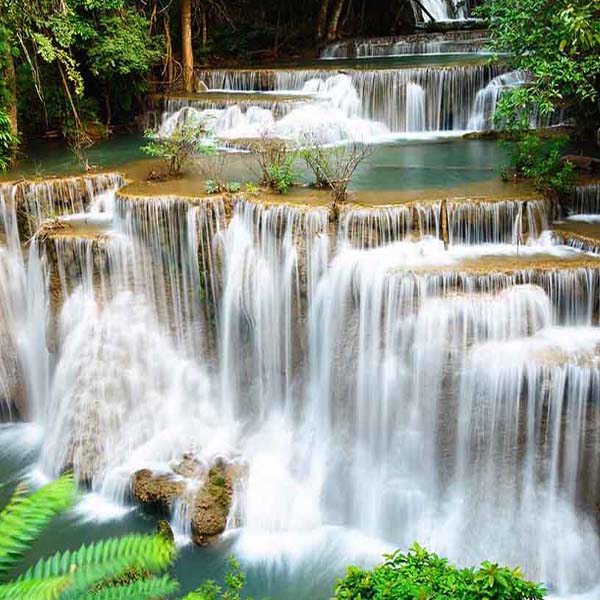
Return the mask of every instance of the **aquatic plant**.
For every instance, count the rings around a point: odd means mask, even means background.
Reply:
[[[470,568],[460,569],[450,564],[448,560],[428,551],[415,543],[406,554],[399,551],[385,557],[385,561],[370,571],[350,566],[345,577],[338,582],[335,591],[335,600],[355,600],[366,599],[381,600],[391,598],[398,600],[433,599],[442,600],[542,600],[545,596],[545,590],[541,585],[525,580],[519,568],[510,569],[490,562],[483,562],[478,569]]]

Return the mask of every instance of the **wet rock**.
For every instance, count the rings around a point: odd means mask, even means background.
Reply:
[[[572,164],[574,168],[580,171],[590,173],[596,171],[600,171],[600,159],[594,158],[594,157],[574,155],[566,155],[561,158],[561,163],[565,163],[568,162]]]
[[[176,465],[172,467],[173,471],[180,476],[190,479],[201,479],[204,475],[206,468],[197,458],[193,453],[184,453],[182,461]]]
[[[192,520],[192,540],[199,545],[208,545],[225,530],[232,502],[235,470],[231,467],[219,461],[210,468],[205,481],[195,498]]]
[[[191,528],[193,541],[198,545],[207,545],[214,541],[225,530],[232,506],[234,485],[244,477],[245,470],[243,466],[235,464],[229,464],[219,458],[208,468],[192,453],[184,455],[181,461],[171,467],[171,472],[158,474],[146,469],[138,471],[134,474],[132,482],[133,494],[138,503],[145,509],[163,514],[169,515],[176,501],[183,501],[191,505]]]
[[[185,482],[181,480],[176,480],[172,474],[156,474],[147,469],[143,469],[134,473],[132,485],[134,497],[143,508],[160,512],[164,514],[169,514],[170,508],[175,500],[183,495],[185,491]]]
[[[167,520],[159,520],[157,524],[157,534],[165,539],[173,544],[175,542],[175,538],[172,529],[169,524]]]

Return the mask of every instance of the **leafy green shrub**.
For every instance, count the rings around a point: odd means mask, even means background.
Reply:
[[[268,185],[282,194],[286,194],[291,186],[293,185],[296,177],[296,173],[293,168],[294,157],[288,156],[282,163],[269,165],[267,172],[269,176]]]
[[[157,157],[163,160],[170,176],[180,176],[184,167],[191,163],[197,154],[213,154],[215,150],[210,131],[205,122],[189,122],[178,124],[168,136],[158,137],[153,131],[147,131],[145,136],[149,141],[141,150],[150,156]]]
[[[285,194],[294,183],[296,176],[293,166],[297,153],[295,149],[290,147],[285,141],[264,133],[260,140],[251,145],[250,149],[257,161],[259,168],[259,176],[260,184]]]
[[[569,139],[562,137],[549,140],[543,140],[534,133],[528,133],[517,142],[510,144],[511,156],[511,168],[516,175],[532,180],[538,189],[546,191],[554,190],[562,194],[569,194],[575,183],[575,175],[573,165],[568,162],[561,162],[561,151]]]
[[[244,191],[249,194],[256,194],[260,191],[258,186],[251,182],[246,182],[244,185]]]
[[[214,194],[227,192],[231,193],[235,193],[239,192],[241,188],[241,183],[233,181],[231,182],[221,182],[213,180],[206,180],[206,189],[208,194]]]
[[[2,109],[0,109],[0,171],[5,170],[8,168],[13,159],[19,142],[18,137],[13,131],[11,122],[7,113]]]
[[[518,568],[512,570],[486,561],[476,570],[472,568],[461,569],[449,564],[447,560],[429,552],[415,543],[410,551],[404,554],[399,551],[385,557],[385,562],[369,571],[356,567],[349,567],[346,577],[338,582],[335,591],[335,600],[542,600],[545,596],[545,590],[541,585],[526,581]]]
[[[221,588],[213,580],[208,580],[196,590],[187,595],[183,600],[240,600],[242,591],[245,584],[245,575],[238,562],[234,557],[229,557],[228,568],[225,575],[225,589]]]

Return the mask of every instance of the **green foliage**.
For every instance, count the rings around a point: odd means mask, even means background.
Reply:
[[[533,132],[524,136],[518,142],[510,143],[511,157],[511,168],[516,175],[530,179],[534,182],[537,188],[543,191],[555,190],[561,194],[567,194],[571,192],[575,182],[575,175],[573,165],[568,162],[561,162],[561,151],[569,139],[561,137],[545,141]]]
[[[493,50],[508,53],[507,60],[511,68],[524,70],[532,74],[532,81],[530,85],[508,91],[502,95],[498,107],[498,117],[509,129],[520,130],[526,125],[528,116],[537,106],[541,115],[548,115],[557,108],[566,110],[577,118],[581,125],[588,126],[599,121],[600,112],[598,79],[600,75],[600,3],[595,0],[530,0],[526,2],[511,0],[486,0],[479,9],[479,15],[489,19]]]
[[[0,20],[5,26],[8,41],[18,50],[17,63],[19,95],[25,95],[26,103],[21,103],[24,122],[33,122],[36,128],[59,127],[67,137],[74,128],[82,130],[87,121],[99,121],[102,109],[107,123],[113,117],[114,108],[129,113],[133,98],[147,89],[144,79],[161,55],[162,36],[150,34],[150,21],[133,2],[126,0],[63,0],[58,3],[52,0],[0,0]]]
[[[346,577],[338,582],[335,591],[335,600],[542,600],[545,596],[545,591],[542,586],[525,580],[518,568],[512,570],[486,561],[477,569],[460,569],[448,563],[446,559],[440,557],[415,544],[407,554],[398,551],[385,557],[385,562],[369,571],[356,567],[349,567]]]
[[[286,194],[294,183],[297,174],[296,173],[293,167],[294,157],[288,156],[282,163],[269,165],[267,170],[269,178],[268,181],[268,186],[276,190],[281,194]]]
[[[255,157],[259,167],[259,175],[261,184],[277,191],[282,194],[285,194],[293,184],[297,175],[293,167],[297,154],[297,150],[289,147],[285,141],[264,133],[261,139],[253,144],[250,149]]]
[[[221,182],[213,180],[206,180],[206,189],[208,194],[225,193],[223,192],[235,193],[239,192],[241,188],[241,183],[233,181],[231,182]]]
[[[242,592],[245,584],[245,575],[238,562],[234,557],[230,557],[228,563],[228,568],[225,575],[225,587],[224,589],[211,580],[206,581],[203,585],[183,598],[183,600],[241,600],[242,596]]]
[[[246,182],[244,185],[244,191],[249,194],[256,195],[259,191],[259,187],[255,184],[251,182]]]
[[[170,565],[177,554],[173,543],[162,535],[132,535],[95,542],[73,551],[58,552],[48,558],[43,558],[12,580],[7,577],[18,568],[20,561],[52,519],[72,505],[78,495],[72,475],[66,475],[27,496],[24,487],[20,485],[9,503],[0,513],[0,600],[112,600],[123,599],[142,600],[172,594],[178,587],[177,582],[162,574]]]
[[[0,108],[0,171],[6,170],[14,157],[19,141],[18,136],[14,133],[11,122],[7,113],[4,109]]]
[[[145,135],[149,142],[142,147],[143,152],[150,156],[163,159],[169,176],[180,176],[184,168],[191,163],[196,155],[201,154],[207,155],[216,152],[212,141],[211,134],[204,121],[179,123],[169,135],[160,137],[151,131],[147,131]]]

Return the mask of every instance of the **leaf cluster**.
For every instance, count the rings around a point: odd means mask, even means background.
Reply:
[[[562,151],[569,139],[565,137],[560,137],[548,140],[543,139],[535,133],[529,133],[516,142],[512,143],[508,142],[510,151],[511,167],[516,176],[532,180],[539,191],[556,191],[561,194],[568,195],[572,190],[576,180],[574,168],[570,162],[561,160]]]
[[[597,126],[600,116],[600,3],[594,0],[486,0],[478,10],[478,14],[489,20],[493,50],[507,54],[505,59],[511,68],[526,71],[531,74],[531,82],[526,86],[505,91],[500,99],[498,109],[499,116],[509,127],[522,129],[527,122],[527,115],[537,110],[542,115],[547,115],[556,110],[564,110],[567,114],[575,117],[581,125],[589,125],[591,119]]]
[[[337,583],[334,600],[542,600],[545,596],[545,589],[538,584],[526,581],[518,568],[512,569],[488,562],[483,562],[478,569],[469,568],[461,569],[451,565],[447,560],[415,544],[406,554],[399,551],[385,557],[386,561],[371,570],[366,570],[356,567],[350,567],[345,577]]]

